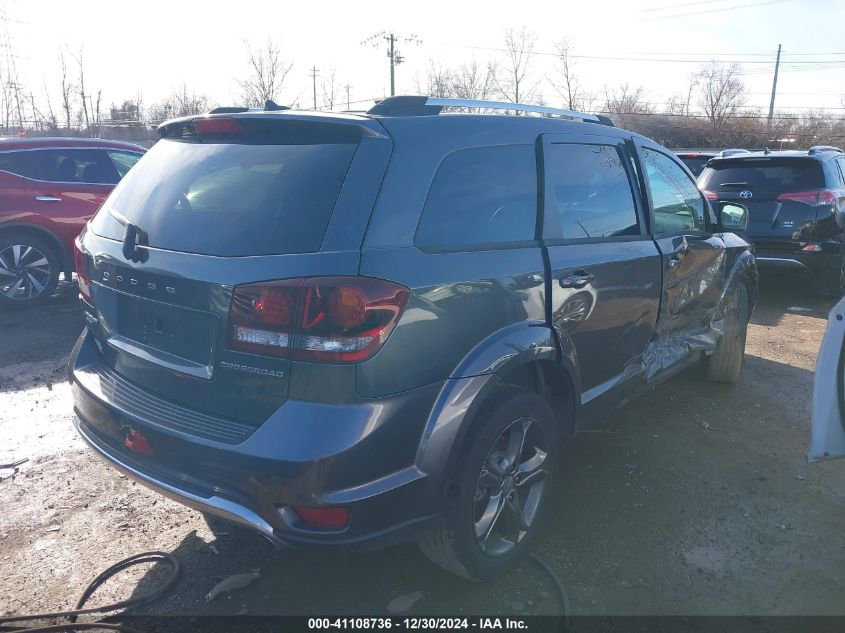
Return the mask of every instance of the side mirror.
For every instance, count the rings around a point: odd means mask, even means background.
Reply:
[[[718,206],[717,215],[719,228],[725,231],[746,231],[748,223],[748,209],[743,205],[730,202],[720,202]]]

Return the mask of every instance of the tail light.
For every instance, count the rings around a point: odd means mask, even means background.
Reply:
[[[74,240],[73,249],[74,262],[77,276],[79,290],[81,298],[90,303],[92,302],[90,291],[90,282],[86,258],[82,250],[80,238],[78,235]]]
[[[837,197],[837,192],[825,188],[820,190],[813,190],[798,192],[792,192],[780,194],[777,198],[778,201],[792,201],[799,202],[813,206],[829,206],[835,204]]]
[[[202,137],[222,137],[243,136],[245,131],[241,124],[235,119],[231,118],[201,118],[193,120],[193,124],[196,134]]]
[[[716,201],[719,199],[717,194],[713,192],[705,190],[701,190],[701,192],[705,197],[707,199],[711,201]]]
[[[811,242],[802,247],[801,251],[808,252],[822,252],[822,247],[820,244]]]
[[[386,341],[406,304],[410,292],[405,287],[388,281],[364,277],[320,277],[304,279],[283,280],[236,286],[230,311],[230,329],[229,344],[231,349],[304,361],[341,363],[360,362],[373,356]]]

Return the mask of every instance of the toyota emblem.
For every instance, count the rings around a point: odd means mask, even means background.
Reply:
[[[753,194],[751,191],[746,190],[739,193],[740,198],[746,199],[751,198]]]

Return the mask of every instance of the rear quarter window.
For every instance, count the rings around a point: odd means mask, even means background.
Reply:
[[[12,151],[8,152],[0,152],[0,171],[4,171],[13,174],[29,178],[33,178],[33,172],[28,154],[24,151]]]
[[[745,189],[754,191],[793,192],[815,189],[824,187],[824,175],[820,162],[811,159],[799,158],[748,158],[750,159],[713,161],[702,174],[699,180],[701,188],[710,191]]]
[[[522,242],[535,240],[537,211],[537,173],[535,150],[534,145],[506,145],[462,149],[447,155],[440,164],[434,177],[422,212],[414,243],[419,247],[455,249]]]
[[[112,209],[147,232],[150,246],[169,250],[221,256],[245,256],[313,252],[318,251],[358,143],[280,145],[276,144],[200,143],[162,139],[124,177],[92,221],[91,228],[94,233],[112,239],[123,239],[124,228],[107,210]]]

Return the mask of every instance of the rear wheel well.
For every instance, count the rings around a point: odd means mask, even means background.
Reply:
[[[563,438],[571,437],[574,432],[574,390],[570,376],[561,366],[552,360],[539,360],[521,365],[501,376],[502,384],[519,386],[530,390],[541,396],[550,407],[559,426]]]
[[[51,232],[43,228],[17,224],[12,226],[4,227],[0,226],[0,236],[15,235],[36,237],[46,242],[54,251],[61,261],[62,265],[62,270],[66,275],[68,280],[70,280],[70,275],[73,270],[72,258],[58,238]]]

